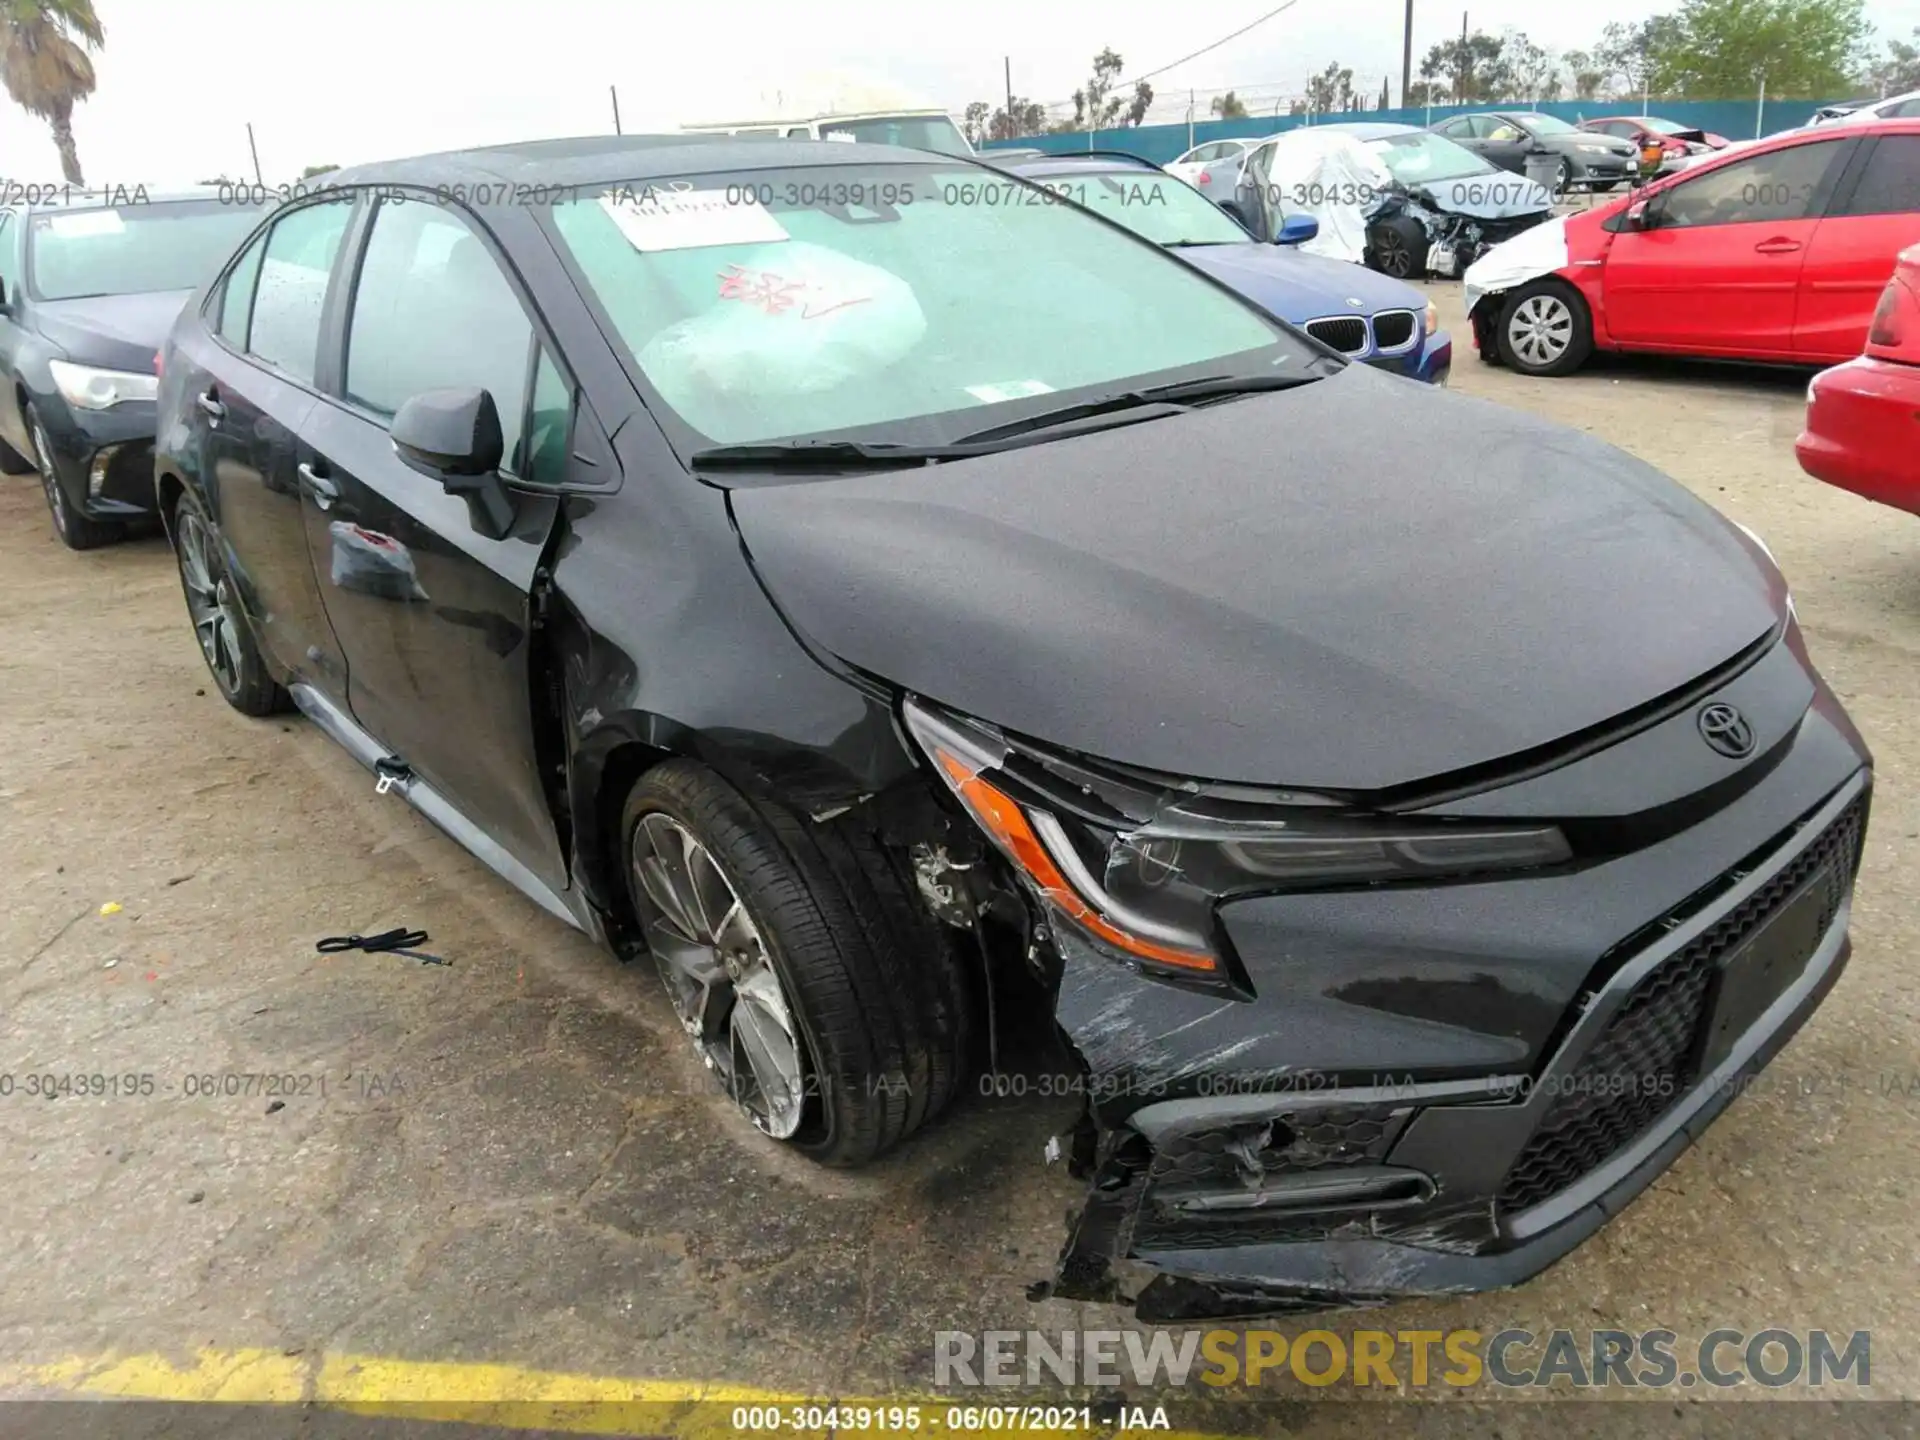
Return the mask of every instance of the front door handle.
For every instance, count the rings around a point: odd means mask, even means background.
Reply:
[[[227,411],[227,407],[215,397],[211,391],[199,393],[196,399],[196,404],[209,416],[216,420],[225,418]]]
[[[1775,238],[1757,243],[1754,248],[1757,254],[1783,254],[1797,252],[1803,248],[1801,242],[1783,238]]]
[[[329,509],[339,495],[339,489],[331,480],[317,473],[310,463],[302,462],[297,468],[302,487],[314,500],[317,506],[323,510]]]

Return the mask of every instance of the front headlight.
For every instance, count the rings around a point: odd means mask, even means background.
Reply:
[[[157,396],[158,376],[95,368],[52,359],[49,366],[56,389],[68,403],[75,408],[94,411],[105,410],[123,402],[139,400],[154,401]]]
[[[1424,320],[1424,333],[1428,336],[1433,335],[1438,328],[1439,320],[1436,303],[1430,301],[1425,305]]]
[[[1358,812],[1318,795],[1136,776],[1015,745],[990,726],[942,713],[911,698],[903,706],[906,725],[943,782],[1048,909],[1114,957],[1159,973],[1226,978],[1213,910],[1225,898],[1319,886],[1449,878],[1554,864],[1570,859],[1571,849],[1557,827],[1541,825],[1504,826],[1421,820]]]

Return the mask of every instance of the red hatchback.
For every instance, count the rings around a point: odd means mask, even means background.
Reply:
[[[1575,369],[1596,349],[1830,365],[1860,354],[1874,307],[1903,248],[1920,242],[1920,118],[1793,132],[1700,159],[1692,167],[1609,204],[1537,226],[1483,254],[1463,278],[1481,355],[1532,375],[1560,375]]]
[[[1810,388],[1806,427],[1795,445],[1802,468],[1815,477],[1890,506],[1920,514],[1920,244],[1904,252],[1873,316],[1864,355],[1816,376]]]

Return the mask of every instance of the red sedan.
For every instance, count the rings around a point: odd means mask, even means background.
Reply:
[[[1725,149],[1729,142],[1725,137],[1652,116],[1602,118],[1583,122],[1576,128],[1627,139],[1643,150],[1650,140],[1658,143],[1670,160],[1683,158],[1696,153]]]
[[[1481,355],[1535,376],[1568,374],[1597,349],[1831,365],[1860,354],[1874,308],[1901,250],[1920,241],[1920,119],[1901,119],[1792,132],[1697,160],[1690,168],[1592,210],[1543,223],[1486,252],[1464,275],[1467,304]]]
[[[1810,388],[1806,427],[1796,442],[1796,453],[1803,468],[1814,477],[1891,506],[1920,514],[1920,244],[1904,252],[1874,314],[1863,356],[1817,375]]]

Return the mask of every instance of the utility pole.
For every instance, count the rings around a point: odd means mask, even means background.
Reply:
[[[1455,105],[1463,105],[1467,102],[1465,96],[1470,76],[1470,52],[1468,46],[1468,12],[1463,10],[1456,88],[1458,92],[1452,97]]]
[[[1756,118],[1755,139],[1760,138],[1763,134],[1764,111],[1766,95],[1766,84],[1765,69],[1758,72],[1759,90]]]
[[[623,134],[617,96],[617,86],[610,85],[609,89],[616,136]]]
[[[1401,103],[1404,108],[1408,104],[1411,84],[1413,46],[1412,37],[1414,0],[1406,0],[1403,40],[1403,69]]]
[[[251,122],[247,122],[247,130],[249,145],[255,171],[257,184],[264,185],[253,129]]]
[[[1006,98],[1007,138],[1016,138],[1016,123],[1014,115],[1013,94],[1010,75],[1010,56],[1003,57]]]
[[[1190,88],[1189,104],[1187,113],[1188,145],[1190,151],[1194,146],[1194,122],[1195,108],[1197,101],[1195,91]]]

